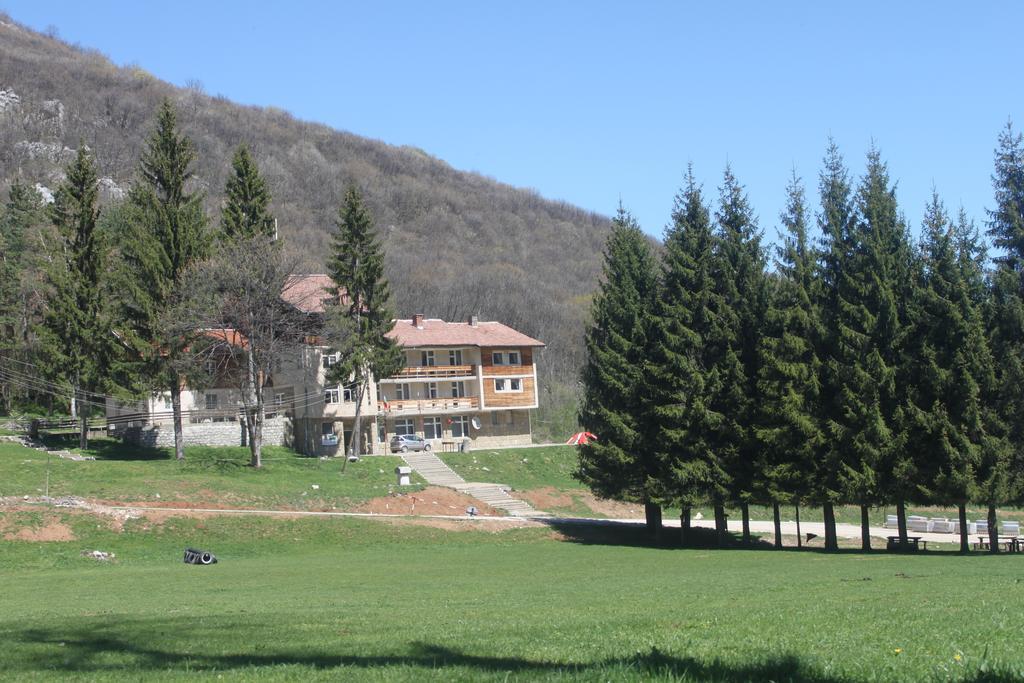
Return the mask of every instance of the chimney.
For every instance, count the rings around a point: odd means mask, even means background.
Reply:
[[[471,315],[468,321],[470,326],[475,327],[477,327],[479,323],[479,320],[477,315]]]
[[[423,314],[414,314],[413,319],[413,325],[418,329],[423,329],[423,322],[424,318]]]

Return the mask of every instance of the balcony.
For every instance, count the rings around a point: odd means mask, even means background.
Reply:
[[[438,366],[416,366],[403,368],[398,374],[380,381],[387,382],[403,382],[413,380],[429,380],[465,377],[474,377],[476,373],[476,365],[440,365]]]
[[[458,398],[445,398],[410,400],[396,400],[388,401],[386,406],[384,401],[378,401],[378,412],[394,415],[425,413],[459,412],[478,409],[480,404],[479,397],[470,396]]]

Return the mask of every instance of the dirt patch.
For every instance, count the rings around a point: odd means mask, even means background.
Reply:
[[[598,498],[588,491],[580,490],[570,492],[562,491],[551,486],[523,491],[514,491],[510,494],[525,501],[538,509],[543,510],[571,509],[580,503],[595,513],[612,518],[635,518],[643,516],[643,509],[639,505],[608,500]]]
[[[74,541],[76,537],[70,527],[54,517],[47,515],[40,526],[24,527],[16,530],[12,528],[0,518],[0,530],[5,540],[13,540],[33,542],[61,542]]]
[[[435,528],[447,531],[483,531],[491,533],[499,533],[503,531],[531,526],[535,526],[537,522],[523,519],[510,522],[477,518],[473,519],[444,519],[425,517],[386,517],[378,520],[393,526],[418,526]]]
[[[380,514],[421,515],[465,515],[468,507],[472,506],[476,507],[480,516],[502,516],[500,512],[478,500],[455,490],[442,487],[428,487],[423,490],[411,493],[397,493],[372,499],[353,508],[352,512]]]

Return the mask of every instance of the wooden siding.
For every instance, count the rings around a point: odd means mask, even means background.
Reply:
[[[484,407],[489,408],[516,408],[529,407],[534,404],[534,378],[526,377],[522,379],[523,390],[520,392],[495,392],[493,379],[484,379]]]

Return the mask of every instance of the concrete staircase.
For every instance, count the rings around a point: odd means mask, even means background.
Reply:
[[[450,468],[437,456],[430,452],[402,453],[403,459],[430,484],[454,489],[479,500],[494,508],[504,510],[512,516],[525,517],[533,517],[548,516],[548,513],[537,510],[525,502],[512,497],[500,485],[485,483],[473,483],[467,482]]]

